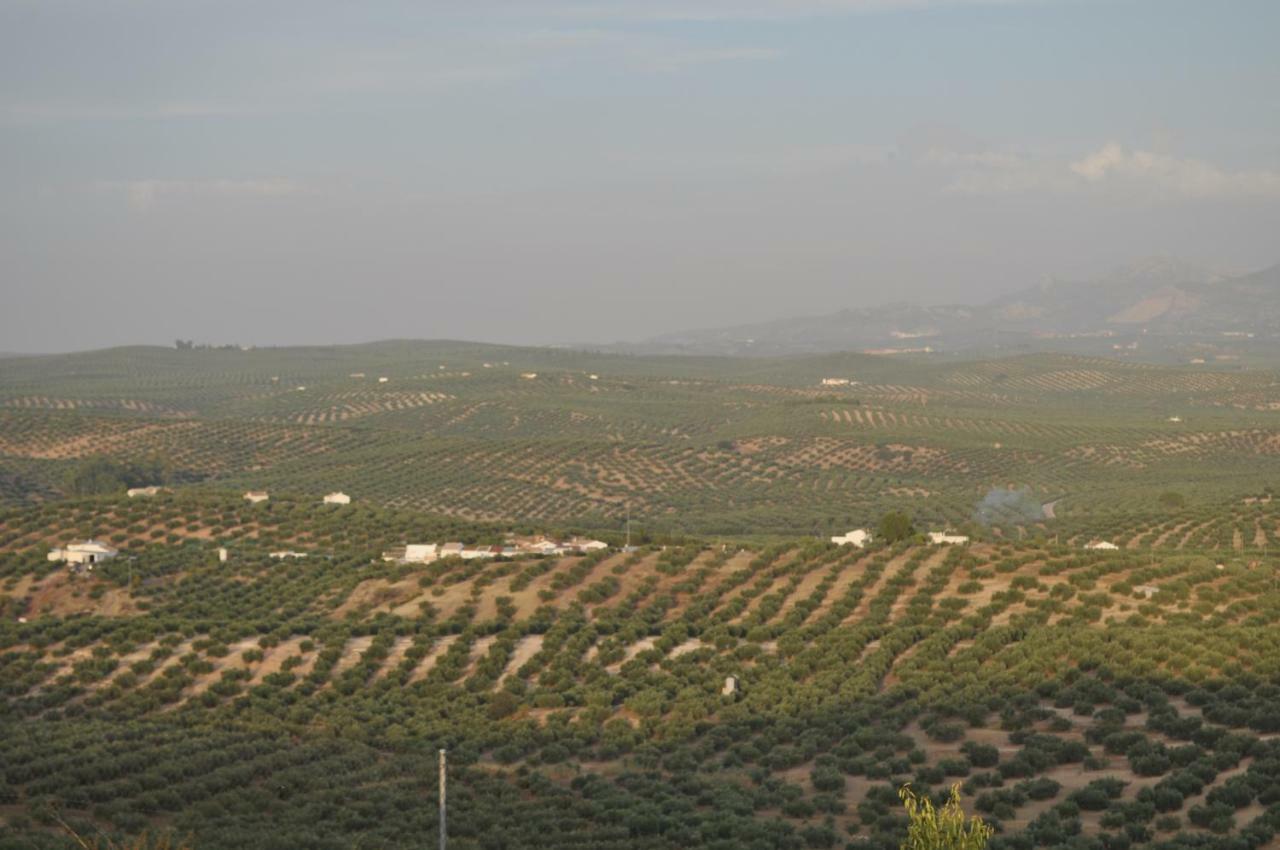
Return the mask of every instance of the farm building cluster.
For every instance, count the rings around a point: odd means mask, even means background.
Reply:
[[[580,554],[609,548],[608,544],[599,540],[576,537],[565,540],[555,540],[544,537],[510,539],[503,544],[467,546],[459,542],[415,544],[408,544],[385,551],[382,556],[384,561],[399,563],[429,563],[448,557],[457,557],[467,560],[480,558],[509,557],[535,554],[552,555]]]

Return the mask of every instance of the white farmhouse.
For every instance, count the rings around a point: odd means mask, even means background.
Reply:
[[[844,535],[831,537],[831,542],[837,545],[850,545],[860,548],[865,547],[870,541],[872,536],[870,531],[866,529],[856,529],[850,531]]]
[[[250,503],[255,504],[267,501],[269,498],[269,494],[265,491],[248,491],[244,494],[243,498]]]
[[[119,555],[117,550],[100,542],[91,539],[83,542],[74,542],[62,547],[52,549],[47,556],[49,561],[60,562],[76,565],[87,565],[90,569],[94,565],[111,559]]]
[[[929,532],[928,535],[929,542],[933,545],[959,545],[968,544],[970,540],[969,536],[953,534],[946,532]]]
[[[847,386],[850,384],[850,380],[845,378],[824,378],[821,382],[821,386]]]
[[[1108,541],[1091,541],[1090,543],[1086,544],[1084,548],[1088,550],[1118,550],[1120,547],[1113,543]]]
[[[580,552],[588,552],[604,550],[608,548],[608,544],[603,541],[578,537],[574,537],[565,544],[567,548]]]
[[[523,372],[520,376],[522,379],[531,380],[537,378],[537,372]]]
[[[348,505],[351,501],[351,497],[343,492],[336,491],[323,496],[323,504]]]
[[[156,485],[143,487],[131,488],[127,490],[127,497],[132,498],[143,496],[154,496],[158,494],[162,488]]]
[[[438,556],[438,544],[430,544],[410,544],[383,552],[382,557],[384,561],[402,563],[429,563],[435,561]]]

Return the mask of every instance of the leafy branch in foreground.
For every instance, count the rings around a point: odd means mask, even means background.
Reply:
[[[928,796],[921,796],[912,791],[909,786],[903,786],[898,793],[909,815],[908,836],[901,845],[901,850],[983,850],[995,830],[977,816],[967,819],[960,802],[959,785],[952,785],[948,801],[940,808],[936,808]]]

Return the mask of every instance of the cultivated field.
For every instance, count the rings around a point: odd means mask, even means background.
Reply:
[[[999,827],[993,848],[1274,847],[1280,823],[1280,504],[1271,498],[1280,446],[1272,373],[1196,371],[1046,355],[969,363],[844,355],[782,360],[639,358],[449,344],[390,343],[364,347],[242,352],[137,349],[0,363],[0,848],[71,848],[60,821],[87,835],[189,834],[198,848],[419,848],[435,834],[436,749],[450,749],[451,848],[523,848],[896,848],[903,833],[900,785],[937,795],[959,782],[966,804]],[[496,543],[513,534],[591,532],[613,545],[593,555],[393,564],[379,553],[412,542]],[[920,536],[862,550],[825,543],[829,535],[875,524],[891,509],[908,513],[918,530],[952,528],[971,535],[970,546],[928,547]],[[120,550],[119,557],[79,574],[45,558],[50,547],[91,536]],[[146,472],[167,490],[130,500],[116,477]],[[350,493],[352,505],[319,504],[332,489]],[[269,489],[269,502],[247,504],[244,489]],[[636,547],[622,549],[628,509]]]
[[[59,497],[70,470],[92,458],[160,458],[174,481],[224,490],[242,487],[313,496],[338,488],[364,502],[477,521],[542,523],[619,530],[628,507],[637,527],[651,532],[749,536],[836,533],[875,522],[887,509],[906,508],[924,524],[961,526],[977,519],[1006,535],[1081,533],[1122,513],[1126,529],[1141,521],[1154,528],[1176,519],[1157,499],[1171,489],[1183,498],[1178,507],[1211,509],[1270,487],[1280,466],[1280,376],[1273,372],[1170,368],[1076,357],[1037,355],[978,362],[845,355],[784,359],[649,358],[444,343],[387,343],[339,348],[242,351],[139,349],[0,361],[0,499],[16,506]],[[1050,528],[1040,504],[1051,503],[1060,528]],[[821,387],[823,377],[850,379],[848,386]]]

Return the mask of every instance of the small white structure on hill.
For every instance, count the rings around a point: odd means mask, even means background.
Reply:
[[[1138,585],[1133,588],[1133,592],[1142,594],[1146,599],[1150,599],[1159,592],[1159,587],[1152,585]]]
[[[970,543],[969,536],[953,534],[946,532],[929,532],[927,536],[931,545],[960,545]]]
[[[838,545],[851,545],[861,549],[870,542],[872,535],[870,531],[866,529],[856,529],[850,531],[844,535],[831,537],[831,542]]]
[[[127,490],[127,497],[132,498],[143,496],[155,496],[163,489],[157,485],[143,487],[131,488]]]
[[[62,547],[52,549],[47,556],[49,561],[62,562],[74,565],[87,565],[90,569],[94,565],[115,558],[119,551],[98,541],[90,539],[82,542],[74,542]]]
[[[323,504],[330,504],[343,505],[350,504],[351,500],[350,496],[340,491],[336,491],[323,496]]]
[[[436,560],[439,554],[437,544],[411,544],[391,549],[383,552],[382,557],[384,561],[403,563],[430,563]]]
[[[520,376],[522,379],[531,380],[537,378],[537,372],[523,372]]]
[[[1121,547],[1108,541],[1097,541],[1095,540],[1085,545],[1084,549],[1091,550],[1117,550]]]
[[[219,547],[217,550],[218,559],[220,563],[226,563],[228,559],[229,555],[227,548],[223,547]]]
[[[821,382],[821,386],[847,386],[850,384],[850,380],[846,378],[824,378]]]
[[[389,378],[384,376],[380,376],[378,379],[379,384],[380,383],[385,383],[389,382]]]
[[[739,681],[737,677],[730,675],[725,678],[721,693],[724,696],[734,696],[738,693],[739,687]]]
[[[269,557],[276,560],[295,559],[303,559],[307,557],[307,553],[288,550],[284,550],[269,553]]]
[[[267,501],[269,498],[269,494],[265,491],[248,491],[244,494],[243,498],[250,503],[255,504]]]

